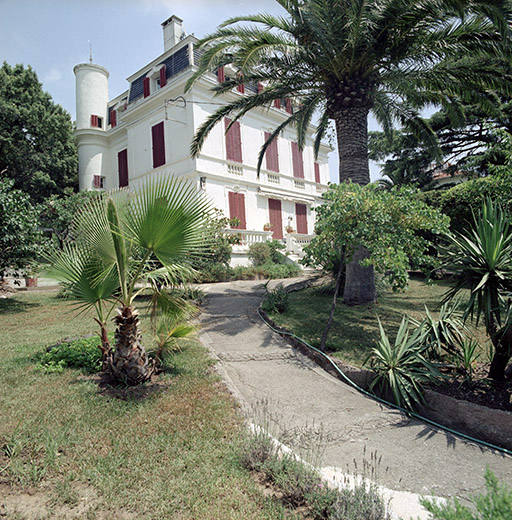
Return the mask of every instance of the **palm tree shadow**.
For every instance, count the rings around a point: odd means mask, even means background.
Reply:
[[[0,298],[0,315],[17,314],[17,313],[26,312],[35,307],[39,307],[41,305],[39,303],[27,302],[21,301],[15,298],[8,297],[6,298]]]

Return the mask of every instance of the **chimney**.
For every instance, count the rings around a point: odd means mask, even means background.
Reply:
[[[181,39],[183,30],[182,26],[183,20],[178,17],[174,15],[168,19],[161,24],[163,28],[164,42],[164,53],[176,45]]]

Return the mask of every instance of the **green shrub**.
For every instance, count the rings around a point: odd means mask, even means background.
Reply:
[[[281,313],[286,311],[289,305],[289,294],[285,290],[282,284],[280,284],[274,289],[269,291],[268,288],[262,305],[263,310],[267,312],[276,312]]]
[[[260,267],[262,273],[265,278],[274,279],[287,278],[299,276],[301,273],[301,268],[296,264],[278,264],[267,262]]]
[[[271,258],[272,251],[270,247],[267,242],[258,242],[253,244],[249,248],[248,255],[249,259],[255,267],[261,266],[270,260]]]
[[[404,316],[400,325],[394,344],[391,344],[379,320],[379,325],[381,338],[377,346],[373,348],[369,358],[371,362],[370,366],[377,373],[370,385],[370,390],[378,387],[381,393],[391,390],[396,404],[407,409],[412,410],[424,402],[423,395],[423,384],[427,382],[435,382],[440,375],[436,367],[425,358],[426,348],[425,342],[426,332],[422,324],[411,333],[408,329],[409,319]]]
[[[88,373],[95,373],[100,371],[102,367],[102,356],[99,347],[101,342],[99,336],[92,336],[88,338],[82,338],[58,344],[51,347],[39,356],[37,367],[47,373],[60,373],[66,368],[76,368]]]
[[[338,499],[335,503],[328,517],[329,520],[387,520],[391,518],[387,513],[385,504],[375,485],[364,482],[351,489],[343,489],[338,492]]]
[[[232,271],[231,267],[222,263],[213,263],[204,266],[199,273],[197,277],[197,281],[204,283],[215,282],[222,282],[230,280],[232,275]]]
[[[474,508],[463,506],[456,498],[446,504],[438,505],[426,499],[421,501],[422,505],[433,515],[432,520],[512,520],[512,489],[504,485],[500,485],[495,475],[488,468],[485,474],[486,488],[486,492],[473,500]]]

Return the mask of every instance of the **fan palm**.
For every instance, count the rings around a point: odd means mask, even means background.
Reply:
[[[192,154],[198,154],[208,134],[216,124],[228,115],[235,121],[256,107],[270,107],[275,99],[292,98],[296,106],[287,119],[272,132],[260,151],[258,170],[268,145],[288,125],[296,126],[299,146],[304,147],[309,124],[315,116],[319,120],[313,144],[316,154],[332,119],[335,125],[338,147],[340,181],[350,180],[362,184],[369,183],[367,120],[371,110],[387,133],[396,121],[425,136],[432,146],[436,146],[435,134],[420,116],[419,110],[427,105],[438,105],[444,108],[455,122],[463,120],[463,103],[475,103],[490,110],[498,105],[495,90],[511,92],[511,83],[500,64],[506,59],[510,40],[510,3],[506,0],[276,0],[286,12],[285,17],[263,14],[231,18],[199,43],[203,52],[197,72],[189,82],[188,87],[202,75],[228,64],[237,73],[213,89],[219,94],[228,92],[239,83],[261,83],[264,88],[254,95],[242,96],[220,108],[199,127],[191,146]],[[348,303],[363,303],[374,299],[375,291],[372,272],[358,265],[348,268],[344,299]],[[354,260],[359,260],[363,254],[360,250]]]
[[[63,283],[82,309],[95,308],[101,331],[104,366],[115,378],[128,384],[138,384],[151,378],[154,368],[141,342],[138,313],[134,306],[134,300],[142,289],[137,284],[146,281],[154,285],[157,279],[172,278],[186,274],[191,259],[200,252],[204,244],[203,234],[205,218],[210,210],[210,205],[192,184],[170,178],[149,179],[135,192],[115,190],[92,200],[74,218],[71,234],[74,239],[50,257],[52,266],[50,274]],[[107,320],[117,304],[115,348],[111,349],[106,333]]]
[[[469,289],[470,295],[466,307],[465,316],[475,318],[477,323],[482,317],[494,347],[494,353],[488,376],[499,381],[504,378],[506,366],[512,355],[512,227],[510,214],[487,200],[484,204],[479,215],[474,216],[473,225],[464,233],[457,233],[447,237],[448,244],[443,250],[446,260],[445,267],[457,275],[454,284],[445,296],[445,301],[452,300],[464,289]]]

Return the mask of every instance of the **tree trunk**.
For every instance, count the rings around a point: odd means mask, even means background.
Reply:
[[[154,373],[154,365],[148,357],[141,343],[141,336],[139,325],[138,313],[132,306],[126,306],[117,310],[118,314],[114,319],[116,326],[115,339],[116,337],[116,347],[112,355],[111,370],[113,376],[119,381],[129,385],[136,385],[148,381]]]
[[[102,353],[102,371],[110,371],[111,367],[112,359],[112,348],[111,348],[105,323],[96,318],[94,318],[100,327],[100,334],[101,344],[98,346]]]
[[[370,181],[368,151],[368,133],[367,126],[369,107],[363,106],[338,108],[333,115],[335,121],[337,137],[339,158],[339,171],[340,183],[350,180],[361,185],[367,185]],[[346,305],[360,305],[374,302],[376,298],[375,280],[373,267],[362,267],[358,261],[368,257],[368,251],[362,247],[358,247],[351,262],[347,265],[343,301]]]
[[[505,329],[503,329],[491,337],[492,342],[495,350],[489,371],[488,377],[496,381],[503,381],[505,378],[505,373],[508,363],[512,356],[512,324]]]

